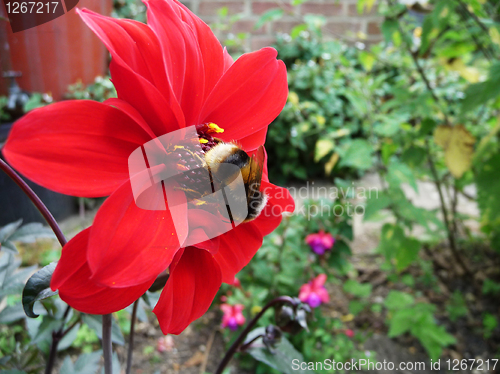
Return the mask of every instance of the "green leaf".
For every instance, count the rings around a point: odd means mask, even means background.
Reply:
[[[27,316],[31,318],[35,318],[39,316],[33,312],[34,302],[56,295],[59,292],[50,290],[50,284],[51,278],[56,266],[56,262],[53,262],[36,272],[27,282],[24,288],[22,298],[22,302],[24,310]]]
[[[426,16],[423,22],[422,29],[421,41],[420,50],[419,52],[420,56],[424,55],[427,51],[430,45],[430,37],[434,27],[434,19],[431,15],[427,15],[429,16]]]
[[[335,142],[331,139],[320,139],[316,142],[315,151],[315,155],[314,159],[316,163],[317,162],[327,155],[333,150],[335,146]]]
[[[385,256],[388,262],[392,260],[395,262],[397,271],[402,271],[414,261],[418,258],[419,251],[421,245],[419,241],[413,238],[406,237],[403,229],[398,225],[387,224],[382,227],[381,239],[377,250]]]
[[[414,316],[414,312],[410,309],[399,310],[395,311],[392,317],[389,321],[389,327],[388,336],[392,338],[400,335],[409,331],[413,323]]]
[[[24,243],[31,243],[35,242],[39,238],[56,238],[53,232],[50,228],[46,227],[42,224],[37,222],[32,222],[34,223],[29,223],[23,226],[16,231],[8,240],[15,241],[20,241]]]
[[[22,306],[19,304],[15,304],[17,305],[9,306],[5,307],[0,313],[0,324],[9,324],[24,318],[25,317]]]
[[[22,223],[22,219],[19,219],[18,221],[8,224],[2,228],[0,230],[0,242],[3,242],[10,238],[11,234],[12,236],[16,230],[20,227]]]
[[[360,52],[358,57],[360,62],[363,66],[363,67],[367,72],[371,71],[376,60],[372,53],[366,52],[367,51],[364,51]]]
[[[385,192],[381,192],[376,195],[371,196],[367,201],[365,208],[365,213],[363,219],[367,221],[374,218],[376,213],[382,209],[387,208],[391,203],[391,199]]]
[[[304,362],[304,358],[301,353],[297,351],[289,341],[283,336],[282,336],[280,341],[277,343],[272,352],[262,343],[262,338],[258,338],[247,351],[252,357],[258,361],[262,362],[274,369],[284,374],[305,373],[311,373],[315,371],[309,369],[303,370],[299,366],[295,367],[294,363],[300,363]],[[245,342],[249,342],[257,336],[265,334],[265,328],[261,327],[256,329],[249,333]]]
[[[305,24],[300,24],[302,25],[298,25],[293,28],[290,33],[291,38],[294,39],[298,37],[303,31],[307,30],[307,25]]]
[[[478,192],[478,203],[481,213],[481,218],[483,225],[487,228],[489,228],[493,236],[496,234],[500,233],[500,194],[497,192],[500,191],[500,178],[498,178],[498,172],[500,169],[500,152],[498,152],[488,159],[477,166],[476,181]],[[500,250],[500,248],[493,248],[497,250]],[[494,241],[492,244],[496,244]]]
[[[382,23],[381,28],[381,30],[383,35],[386,42],[389,43],[393,40],[393,37],[394,33],[399,32],[398,29],[398,21],[391,19],[387,19]]]
[[[341,155],[340,166],[345,167],[352,167],[361,170],[367,170],[371,168],[373,164],[372,155],[374,151],[372,146],[366,140],[362,139],[356,139],[346,145]]]
[[[284,13],[283,9],[279,8],[274,8],[269,10],[262,14],[255,24],[254,29],[256,30],[263,26],[264,24],[278,20],[282,17]]]
[[[398,161],[395,160],[390,163],[388,167],[387,180],[392,187],[399,187],[403,183],[408,183],[418,194],[418,188],[415,176],[410,168],[406,165]]]
[[[482,104],[484,104],[491,99],[498,97],[500,94],[500,62],[497,62],[490,67],[488,79],[486,81],[470,85],[465,91],[465,98],[462,105],[462,112],[466,112],[471,110]]]
[[[352,295],[357,297],[364,298],[368,297],[371,293],[372,289],[372,285],[368,283],[362,284],[358,282],[355,280],[350,279],[345,282],[343,287],[344,291]]]
[[[413,296],[407,293],[402,292],[393,290],[391,290],[385,300],[384,305],[390,310],[395,310],[404,309],[412,306],[415,302]]]

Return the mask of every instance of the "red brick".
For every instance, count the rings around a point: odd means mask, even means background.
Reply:
[[[276,39],[275,37],[267,36],[253,36],[251,39],[251,50],[253,51],[258,50],[265,47],[273,45],[275,43]]]
[[[354,22],[333,21],[329,21],[326,25],[324,29],[326,33],[331,33],[343,35],[348,31],[353,32],[357,32],[361,31],[362,27],[362,23],[353,21]]]
[[[275,32],[290,33],[291,30],[295,27],[301,24],[302,24],[302,22],[294,21],[286,21],[281,20],[273,22],[272,27],[272,31]]]
[[[251,4],[252,8],[252,13],[256,15],[260,15],[271,9],[281,7],[285,12],[289,13],[293,13],[293,7],[290,3],[272,2],[253,2],[252,0]]]
[[[381,33],[380,27],[380,23],[378,22],[369,22],[367,26],[367,33],[370,35],[380,35]]]
[[[227,7],[229,14],[233,14],[240,13],[244,11],[244,3],[241,1],[216,1],[218,2],[210,1],[202,1],[199,5],[199,15],[204,16],[217,15],[217,13],[220,8]]]
[[[343,5],[334,3],[314,3],[306,2],[301,5],[301,12],[303,15],[308,13],[319,14],[326,16],[343,15]]]
[[[250,20],[240,20],[233,24],[231,31],[236,34],[239,33],[244,33],[261,34],[265,32],[264,30],[264,26],[261,26],[259,29],[255,30],[254,28],[256,21]]]

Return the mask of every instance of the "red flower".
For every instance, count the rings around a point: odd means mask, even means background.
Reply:
[[[327,278],[325,274],[321,274],[314,278],[308,283],[301,286],[299,294],[299,299],[303,302],[307,303],[310,307],[315,308],[324,303],[329,302],[329,296],[327,291],[324,285]]]
[[[244,306],[240,304],[233,305],[227,304],[222,304],[220,308],[223,312],[222,327],[224,328],[229,327],[232,331],[237,330],[238,326],[242,326],[246,320],[242,313]]]
[[[110,196],[99,210],[91,227],[81,232],[63,248],[62,256],[52,278],[51,287],[58,290],[62,299],[77,310],[94,314],[104,314],[120,310],[133,302],[149,288],[157,276],[168,269],[170,277],[154,310],[164,333],[179,334],[193,321],[206,312],[222,282],[233,284],[234,277],[251,259],[262,243],[262,239],[279,225],[282,211],[293,211],[293,201],[286,190],[269,183],[265,164],[261,189],[269,196],[268,203],[259,217],[217,237],[194,246],[183,247],[187,235],[194,231],[203,237],[203,225],[181,208],[184,218],[174,224],[169,210],[144,210],[137,207],[133,197],[128,169],[128,158],[136,148],[157,137],[185,127],[214,123],[224,130],[218,137],[225,141],[237,141],[249,155],[264,143],[268,126],[284,106],[288,94],[285,65],[276,59],[277,52],[270,47],[244,55],[234,62],[206,25],[183,5],[174,0],[151,0],[146,2],[148,9],[148,24],[106,17],[84,10],[78,11],[81,17],[106,45],[112,56],[110,72],[119,97],[101,103],[90,101],[65,101],[32,111],[15,123],[3,152],[10,164],[30,179],[46,187],[65,194],[87,197]]]
[[[354,337],[354,331],[350,329],[345,329],[344,333],[347,337],[351,338]]]
[[[323,255],[327,251],[331,250],[335,242],[335,238],[329,233],[326,233],[322,230],[320,230],[319,233],[311,234],[307,235],[305,239],[306,244],[307,244],[311,247],[312,251],[319,255]]]

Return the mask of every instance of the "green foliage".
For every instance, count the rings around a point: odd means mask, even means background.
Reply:
[[[452,295],[446,308],[450,319],[453,322],[457,321],[461,317],[465,317],[468,313],[468,309],[465,300],[463,296],[459,291],[455,291]]]
[[[81,81],[69,86],[67,95],[65,96],[69,99],[88,100],[93,100],[97,101],[102,102],[110,98],[117,98],[116,90],[109,77],[99,77],[101,76],[95,78],[95,80],[92,84],[85,86]]]
[[[289,374],[296,373],[310,373],[315,371],[307,370],[294,369],[291,364],[293,361],[301,363],[304,361],[302,354],[298,352],[286,338],[282,336],[277,344],[272,347],[272,351],[262,343],[262,338],[258,338],[253,345],[247,352],[255,359],[266,364],[272,368],[277,370],[281,373]],[[250,342],[257,337],[264,334],[265,328],[261,327],[254,330],[249,333],[246,339],[246,342]]]
[[[409,294],[397,291],[390,291],[384,303],[389,312],[388,324],[389,328],[388,337],[395,337],[405,333],[409,333],[419,340],[429,355],[431,359],[435,360],[440,357],[444,347],[455,343],[455,338],[451,335],[447,333],[444,327],[437,324],[434,318],[435,306],[431,304],[420,302],[416,302],[413,297]]]
[[[343,198],[333,202],[325,200],[306,200],[303,208],[299,208],[296,214],[284,218],[282,224],[272,233],[265,238],[263,246],[256,254],[252,260],[238,275],[243,289],[230,288],[223,286],[222,290],[227,296],[227,302],[231,304],[243,304],[251,317],[273,298],[283,295],[298,296],[300,287],[319,274],[326,273],[329,281],[338,282],[337,278],[348,272],[350,268],[348,260],[351,253],[348,243],[352,238],[352,228],[350,218],[344,209],[344,214],[333,215],[334,206],[344,207],[345,202]],[[289,338],[294,347],[303,355],[306,361],[321,361],[328,359],[344,360],[364,355],[357,351],[354,343],[342,333],[345,324],[339,320],[323,316],[319,307],[314,312],[314,318],[308,318],[309,332],[303,331]],[[316,256],[305,242],[305,235],[318,232],[320,230],[330,233],[337,239],[331,251],[322,256]],[[347,283],[346,291],[362,298],[363,303],[371,291],[370,284],[361,285],[353,281]],[[260,326],[266,326],[275,322],[271,312],[265,314],[259,322]],[[257,356],[260,361],[272,360],[266,350],[258,349]],[[277,368],[276,359],[281,360],[279,353],[270,366]],[[269,373],[269,367],[263,369],[255,369],[259,372]],[[323,214],[313,214],[321,211],[323,206]]]

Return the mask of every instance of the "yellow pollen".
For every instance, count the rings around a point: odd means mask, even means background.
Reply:
[[[199,142],[203,144],[208,143],[208,140],[203,138],[202,138],[198,140],[200,141]]]
[[[224,132],[224,129],[220,128],[217,124],[213,123],[210,123],[207,125],[211,131],[209,132],[222,133]]]

